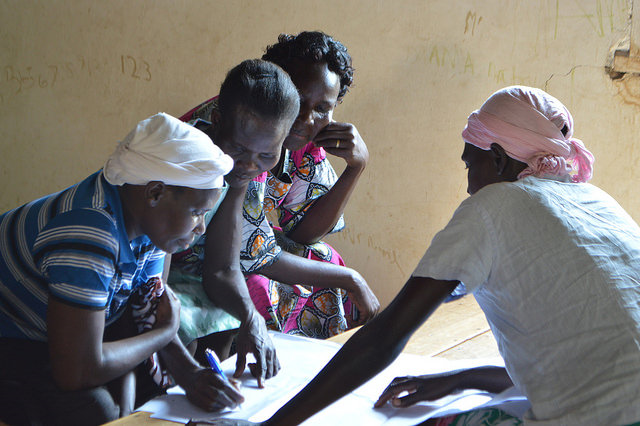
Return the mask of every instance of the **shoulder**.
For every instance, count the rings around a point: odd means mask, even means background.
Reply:
[[[88,250],[102,249],[112,253],[117,253],[119,245],[119,236],[121,232],[114,218],[103,210],[92,208],[80,208],[68,211],[57,216],[48,222],[46,226],[39,232],[33,248],[35,252],[66,246],[73,247],[77,250],[83,247]]]

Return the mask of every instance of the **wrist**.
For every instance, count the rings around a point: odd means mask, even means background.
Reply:
[[[360,162],[348,163],[347,164],[343,173],[343,174],[347,174],[349,173],[358,176],[363,172],[366,167],[366,162],[364,161],[358,161]]]
[[[479,388],[480,386],[477,373],[474,369],[467,369],[469,370],[464,370],[454,375],[457,379],[453,391],[462,389],[466,389]]]
[[[245,312],[243,312],[240,319],[241,323],[241,328],[245,328],[253,326],[255,323],[259,322],[262,317],[257,311],[253,305],[251,308],[247,308]]]
[[[347,267],[343,267],[346,273],[344,283],[342,286],[343,289],[349,292],[356,292],[360,289],[362,285],[363,279],[359,273],[355,270]]]

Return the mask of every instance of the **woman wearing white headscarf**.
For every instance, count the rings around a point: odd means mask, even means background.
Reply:
[[[462,158],[468,169],[468,191],[470,195],[457,209],[447,226],[437,234],[406,285],[386,309],[356,333],[311,383],[263,425],[296,425],[363,383],[392,362],[411,335],[461,281],[474,294],[490,324],[507,367],[464,371],[440,377],[398,377],[384,392],[375,406],[390,402],[398,408],[423,400],[436,399],[460,389],[473,388],[499,392],[514,384],[526,395],[531,407],[522,415],[527,424],[545,425],[628,424],[640,421],[640,405],[637,400],[640,378],[640,228],[611,197],[586,181],[592,174],[593,155],[573,135],[573,121],[568,111],[558,100],[538,89],[514,85],[496,92],[470,118],[463,135],[465,146]],[[440,424],[519,424],[522,420],[502,412],[493,412],[495,423],[473,416],[442,420]]]
[[[204,232],[203,215],[214,205],[225,175],[232,169],[233,161],[212,143],[206,134],[163,112],[140,122],[108,159],[104,168],[67,189],[21,206],[0,216],[0,372],[0,417],[12,425],[22,421],[11,415],[23,404],[19,395],[1,387],[18,384],[26,395],[35,395],[43,417],[53,424],[101,424],[119,417],[121,408],[111,386],[117,378],[127,375],[152,354],[161,351],[166,368],[185,389],[190,400],[205,409],[234,405],[243,399],[239,393],[210,370],[202,368],[190,358],[176,337],[179,321],[179,303],[171,291],[159,283],[165,254],[188,246],[195,237]],[[119,321],[132,294],[150,283],[157,291],[155,315],[143,334],[122,329],[126,321]]]

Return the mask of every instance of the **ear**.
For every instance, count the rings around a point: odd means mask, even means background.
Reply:
[[[503,175],[509,163],[509,157],[501,146],[495,143],[492,143],[490,148],[493,156],[494,163],[496,167],[496,171],[499,176]]]
[[[152,181],[146,184],[144,192],[145,202],[148,206],[152,207],[156,207],[160,201],[167,193],[169,188],[163,182],[159,181]]]

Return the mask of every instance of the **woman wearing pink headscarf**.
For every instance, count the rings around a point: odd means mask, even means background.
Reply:
[[[397,408],[423,400],[433,400],[462,389],[473,388],[499,393],[514,385],[525,395],[530,405],[510,413],[498,410],[467,413],[456,418],[429,420],[430,424],[518,424],[524,422],[539,425],[629,424],[640,421],[640,345],[640,228],[610,196],[587,182],[592,173],[593,156],[573,134],[573,120],[567,109],[557,100],[542,90],[514,85],[494,93],[479,110],[471,114],[463,135],[465,146],[462,158],[468,169],[468,198],[462,202],[445,228],[437,234],[403,289],[386,309],[354,335],[313,381],[263,425],[296,425],[355,388],[391,364],[411,335],[462,281],[475,296],[490,324],[506,366],[461,371],[438,377],[406,377],[394,379],[375,405],[379,407],[389,402]]]

